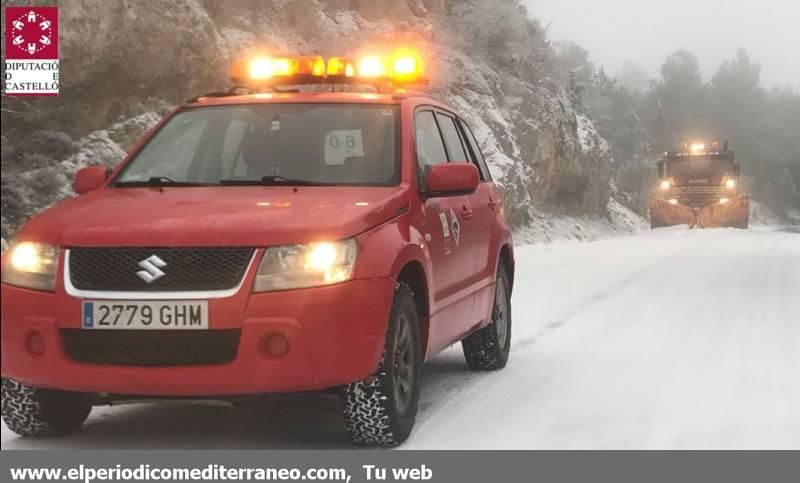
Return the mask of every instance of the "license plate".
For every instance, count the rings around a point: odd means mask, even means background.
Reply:
[[[82,328],[92,330],[208,330],[208,301],[191,302],[177,301],[84,301],[82,313]]]

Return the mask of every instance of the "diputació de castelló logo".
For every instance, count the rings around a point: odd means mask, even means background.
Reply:
[[[58,95],[59,91],[58,19],[58,7],[5,7],[5,68],[3,90],[6,95],[17,96]]]

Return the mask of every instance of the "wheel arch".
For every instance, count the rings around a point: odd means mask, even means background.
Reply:
[[[408,285],[412,290],[419,315],[421,346],[423,357],[427,354],[429,340],[430,326],[430,309],[429,288],[426,273],[422,263],[416,260],[408,260],[400,270],[397,276],[397,283],[403,282]]]
[[[513,246],[506,242],[501,248],[499,258],[499,264],[504,267],[509,278],[510,288],[513,293],[514,281],[515,263],[513,251]]]

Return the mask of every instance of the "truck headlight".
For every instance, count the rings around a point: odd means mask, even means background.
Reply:
[[[661,191],[662,190],[666,190],[670,188],[670,181],[668,180],[662,180],[660,184]]]
[[[734,189],[736,185],[736,181],[733,179],[728,179],[725,184],[728,189]]]
[[[58,247],[31,242],[22,242],[11,245],[6,256],[6,262],[3,268],[2,277],[2,282],[7,284],[30,289],[54,292],[59,253]]]
[[[291,245],[268,248],[265,252],[257,272],[253,291],[260,292],[294,289],[330,285],[350,280],[352,276],[357,254],[357,244],[354,238],[345,241],[335,242],[326,242],[298,245]]]

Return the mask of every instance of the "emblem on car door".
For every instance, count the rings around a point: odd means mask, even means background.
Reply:
[[[137,272],[138,276],[147,283],[151,283],[166,275],[161,269],[168,264],[154,254],[146,259],[139,262],[138,264],[143,270]]]
[[[460,238],[460,230],[461,226],[459,221],[453,209],[450,209],[451,224],[450,231],[452,232],[456,246],[457,247],[459,246]]]
[[[444,238],[448,238],[450,235],[449,223],[447,217],[447,216],[444,212],[440,212],[439,215],[440,220],[442,228],[443,236]]]

